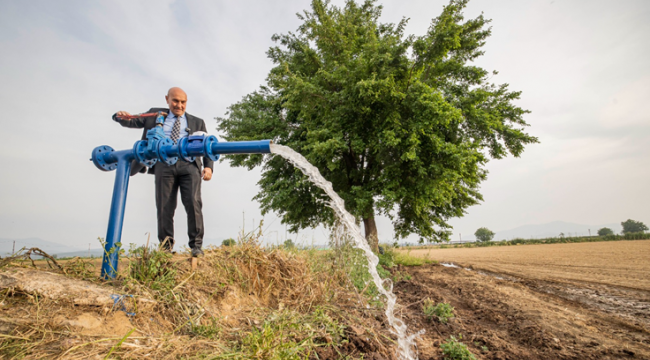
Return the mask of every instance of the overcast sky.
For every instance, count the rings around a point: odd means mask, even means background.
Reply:
[[[189,95],[188,112],[205,120],[209,132],[216,133],[214,117],[223,116],[228,106],[260,87],[272,65],[265,55],[273,34],[294,31],[300,23],[295,14],[309,7],[308,0],[258,1],[12,1],[0,0],[0,103],[2,107],[0,154],[0,238],[36,237],[83,248],[105,234],[115,173],[98,171],[88,159],[94,146],[109,145],[118,150],[132,147],[142,131],[123,128],[109,118],[119,109],[135,113],[165,105],[164,96],[170,86],[181,86]],[[525,117],[542,143],[529,146],[521,157],[489,162],[489,178],[482,185],[485,202],[469,209],[466,217],[452,220],[456,239],[461,232],[464,238],[483,225],[495,231],[558,220],[586,224],[618,223],[629,218],[650,223],[648,180],[650,176],[650,66],[650,1],[473,0],[465,12],[468,19],[482,13],[492,20],[493,34],[478,65],[501,72],[491,80],[523,92],[518,105],[533,112]],[[214,179],[202,185],[207,240],[237,236],[245,213],[247,231],[261,219],[259,204],[251,200],[258,190],[259,171],[230,167],[226,161],[215,165]],[[147,231],[156,232],[153,175],[139,175],[131,178],[122,242],[144,243]],[[438,15],[446,1],[384,1],[383,22],[397,22],[403,17],[410,18],[407,33],[423,35],[434,17]],[[265,216],[266,240],[272,242],[284,238],[284,227],[274,215]],[[185,213],[180,203],[176,217],[176,236],[180,244],[187,243]],[[298,242],[326,242],[324,229],[301,231]],[[389,220],[379,219],[380,240],[388,242],[393,236]]]

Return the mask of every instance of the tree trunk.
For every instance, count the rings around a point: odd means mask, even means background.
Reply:
[[[378,253],[378,234],[376,225],[374,215],[370,215],[372,216],[363,219],[364,224],[365,236],[367,241],[371,248],[373,252]]]

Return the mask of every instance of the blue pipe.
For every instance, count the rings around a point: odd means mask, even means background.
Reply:
[[[104,254],[101,271],[101,277],[104,279],[114,279],[117,273],[119,258],[119,252],[121,245],[121,238],[128,187],[130,174],[131,164],[134,157],[131,151],[126,150],[115,153],[106,154],[117,160],[117,167],[108,225],[104,248]],[[108,156],[104,155],[105,159]]]
[[[214,161],[218,160],[220,154],[251,154],[270,153],[271,140],[232,142],[219,142],[215,136],[193,135],[182,138],[177,144],[163,135],[161,127],[156,127],[148,131],[147,140],[137,141],[132,149],[116,151],[109,146],[100,146],[94,149],[91,160],[97,168],[103,171],[117,170],[115,180],[108,225],[101,272],[101,277],[105,279],[114,279],[117,275],[121,238],[131,164],[135,160],[151,168],[158,160],[172,166],[179,160],[191,162],[198,156],[207,156]]]
[[[212,149],[214,153],[219,154],[247,154],[270,153],[270,148],[271,140],[262,140],[260,141],[251,141],[229,142],[216,142],[212,144]]]

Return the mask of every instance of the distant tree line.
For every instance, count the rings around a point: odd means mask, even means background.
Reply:
[[[622,232],[623,235],[634,234],[641,234],[650,229],[642,222],[629,219],[621,223],[623,229]],[[480,227],[474,234],[478,242],[487,242],[491,241],[494,237],[495,233],[485,227]],[[607,227],[603,227],[597,231],[598,236],[603,237],[612,236],[616,236],[613,230]],[[563,238],[565,237],[564,233],[560,233],[559,237]]]

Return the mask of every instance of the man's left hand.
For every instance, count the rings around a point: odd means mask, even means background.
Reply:
[[[204,168],[202,173],[202,177],[204,181],[208,181],[211,180],[212,176],[212,169],[205,167],[207,168]]]

